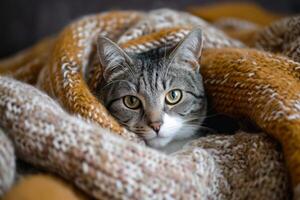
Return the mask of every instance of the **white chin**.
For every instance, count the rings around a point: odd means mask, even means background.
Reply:
[[[154,138],[149,140],[146,140],[147,145],[153,148],[159,149],[166,146],[172,139],[171,137],[163,138],[159,137]]]

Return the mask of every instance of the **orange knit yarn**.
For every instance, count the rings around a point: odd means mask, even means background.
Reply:
[[[202,52],[201,69],[208,95],[212,97],[213,104],[219,112],[238,117],[246,117],[251,119],[261,128],[281,142],[294,185],[300,184],[300,104],[298,92],[300,88],[299,79],[300,64],[284,57],[252,49],[223,48],[219,49],[207,49]],[[93,50],[94,34],[98,33],[100,29],[112,38],[116,38],[123,32],[138,21],[143,15],[138,12],[111,12],[100,15],[89,16],[70,25],[56,39],[53,49],[39,79],[39,85],[51,95],[59,100],[61,104],[71,112],[97,122],[103,127],[109,128],[114,132],[120,134],[130,134],[113,119],[106,110],[90,92],[82,74],[89,62],[89,55]],[[147,40],[137,40],[123,44],[124,48],[141,45],[150,41],[155,36],[162,36],[171,32],[167,32],[147,36]],[[271,16],[264,19],[265,14],[257,14],[253,20],[265,25],[277,17]],[[217,19],[219,14],[205,17],[212,20]],[[43,48],[36,53],[33,49],[34,54],[38,56],[44,52]],[[52,49],[50,41],[44,49]],[[14,76],[22,80],[23,76]],[[19,64],[13,60],[9,63]],[[0,66],[7,65],[0,62]],[[234,7],[238,10],[242,7]],[[78,27],[84,27],[83,31]],[[249,20],[249,16],[244,16]],[[90,43],[81,43],[85,41]]]
[[[79,194],[78,190],[74,190],[70,184],[66,184],[63,180],[59,179],[59,178],[48,175],[37,175],[33,176],[29,176],[25,177],[8,192],[3,198],[3,200],[81,200],[88,199],[82,196],[84,195]]]
[[[251,49],[234,49],[228,48],[226,49],[210,49],[203,52],[201,64],[202,64],[201,71],[205,81],[205,87],[207,92],[212,98],[214,108],[218,111],[225,114],[237,117],[245,117],[249,118],[265,131],[281,142],[292,177],[294,185],[300,184],[300,151],[299,147],[300,141],[300,104],[299,97],[300,85],[299,81],[300,73],[300,63],[295,62],[284,57]]]

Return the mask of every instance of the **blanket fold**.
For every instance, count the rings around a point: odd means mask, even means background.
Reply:
[[[174,155],[168,156],[159,152],[132,142],[125,140],[94,124],[88,123],[81,119],[66,113],[51,98],[32,87],[5,77],[0,77],[0,122],[14,143],[18,157],[30,163],[60,175],[72,182],[88,194],[97,199],[139,199],[143,198],[156,199],[166,198],[187,199],[242,199],[249,196],[267,199],[284,199],[289,192],[288,178],[282,155],[278,150],[278,144],[261,133],[256,135],[241,133],[231,136],[212,136],[201,138]],[[238,175],[239,181],[235,180]]]
[[[300,158],[299,146],[300,134],[299,74],[300,64],[297,59],[299,33],[295,27],[298,23],[288,23],[298,18],[286,19],[263,29],[256,27],[251,29],[251,43],[256,47],[273,53],[248,48],[243,42],[230,38],[223,31],[212,26],[203,20],[189,14],[165,9],[148,12],[117,11],[84,17],[67,26],[58,36],[42,42],[16,57],[0,62],[0,125],[11,139],[18,157],[32,164],[60,175],[96,199],[139,199],[143,198],[222,199],[241,199],[250,197],[264,199],[285,199],[290,192],[289,175],[292,181],[292,186],[296,192],[300,182]],[[179,152],[169,156],[143,146],[140,138],[117,123],[93,94],[97,88],[102,75],[101,66],[95,57],[95,42],[99,34],[106,36],[119,43],[125,51],[138,53],[159,47],[176,45],[195,26],[203,29],[204,47],[201,63],[201,72],[204,80],[206,93],[212,100],[212,105],[218,112],[238,118],[242,117],[250,119],[263,131],[278,141],[280,145],[264,133],[256,134],[240,133],[228,136],[216,135],[200,138]],[[262,39],[265,33],[274,26],[294,30],[295,36],[276,40],[283,46],[288,39],[292,45],[282,48],[289,50],[282,51],[277,48],[269,48],[273,41]],[[48,96],[36,88],[3,76],[10,76],[27,83],[34,84],[49,95]],[[0,191],[7,190],[1,185],[4,179],[0,179]],[[274,38],[280,38],[278,34],[273,34]],[[281,154],[281,145],[285,158]],[[32,76],[27,77],[32,69]]]
[[[2,130],[0,130],[0,196],[1,196],[10,189],[14,181],[15,175],[16,166],[15,165],[15,158],[14,149],[12,144],[8,137],[6,136]]]

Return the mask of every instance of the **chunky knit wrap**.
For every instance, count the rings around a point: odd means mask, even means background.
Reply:
[[[280,55],[259,50],[249,49],[243,43],[228,37],[225,33],[202,20],[186,13],[163,9],[146,13],[130,11],[110,12],[84,17],[67,26],[58,36],[46,40],[12,58],[0,62],[0,113],[0,125],[6,134],[0,133],[0,193],[6,191],[13,182],[14,170],[14,152],[7,135],[14,145],[17,157],[44,170],[58,174],[75,185],[89,195],[97,199],[279,199],[289,198],[291,187],[298,194],[300,179],[300,130],[299,73],[300,65],[292,53],[283,53],[291,58]],[[238,118],[247,118],[253,121],[264,133],[253,134],[242,132],[232,135],[212,135],[198,139],[172,155],[166,155],[152,149],[145,147],[138,136],[128,131],[116,122],[92,93],[101,78],[101,67],[95,60],[95,44],[98,34],[104,35],[117,42],[128,52],[141,52],[162,46],[175,45],[195,26],[203,28],[204,48],[201,60],[201,69],[207,94],[212,100],[213,106],[217,111]],[[255,44],[262,48],[273,51],[261,34],[266,30],[259,29],[255,34]],[[277,26],[288,27],[289,19],[278,22]],[[280,37],[273,33],[274,41]],[[289,176],[293,182],[290,188]],[[4,76],[12,76],[19,81]],[[296,37],[290,41],[299,41]],[[38,86],[29,86],[25,82]]]

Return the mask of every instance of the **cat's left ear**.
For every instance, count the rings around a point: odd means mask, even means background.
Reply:
[[[97,48],[98,56],[100,60],[100,62],[103,68],[103,76],[105,77],[110,74],[114,72],[117,68],[122,66],[121,64],[127,62],[125,63],[131,64],[132,62],[130,58],[125,52],[125,51],[121,49],[118,45],[109,39],[105,37],[101,36],[99,36],[97,43]]]
[[[203,42],[202,31],[200,28],[195,28],[179,43],[175,49],[171,54],[171,59],[175,61],[176,62],[190,63],[195,70],[199,70],[199,59],[200,59],[203,46]]]

